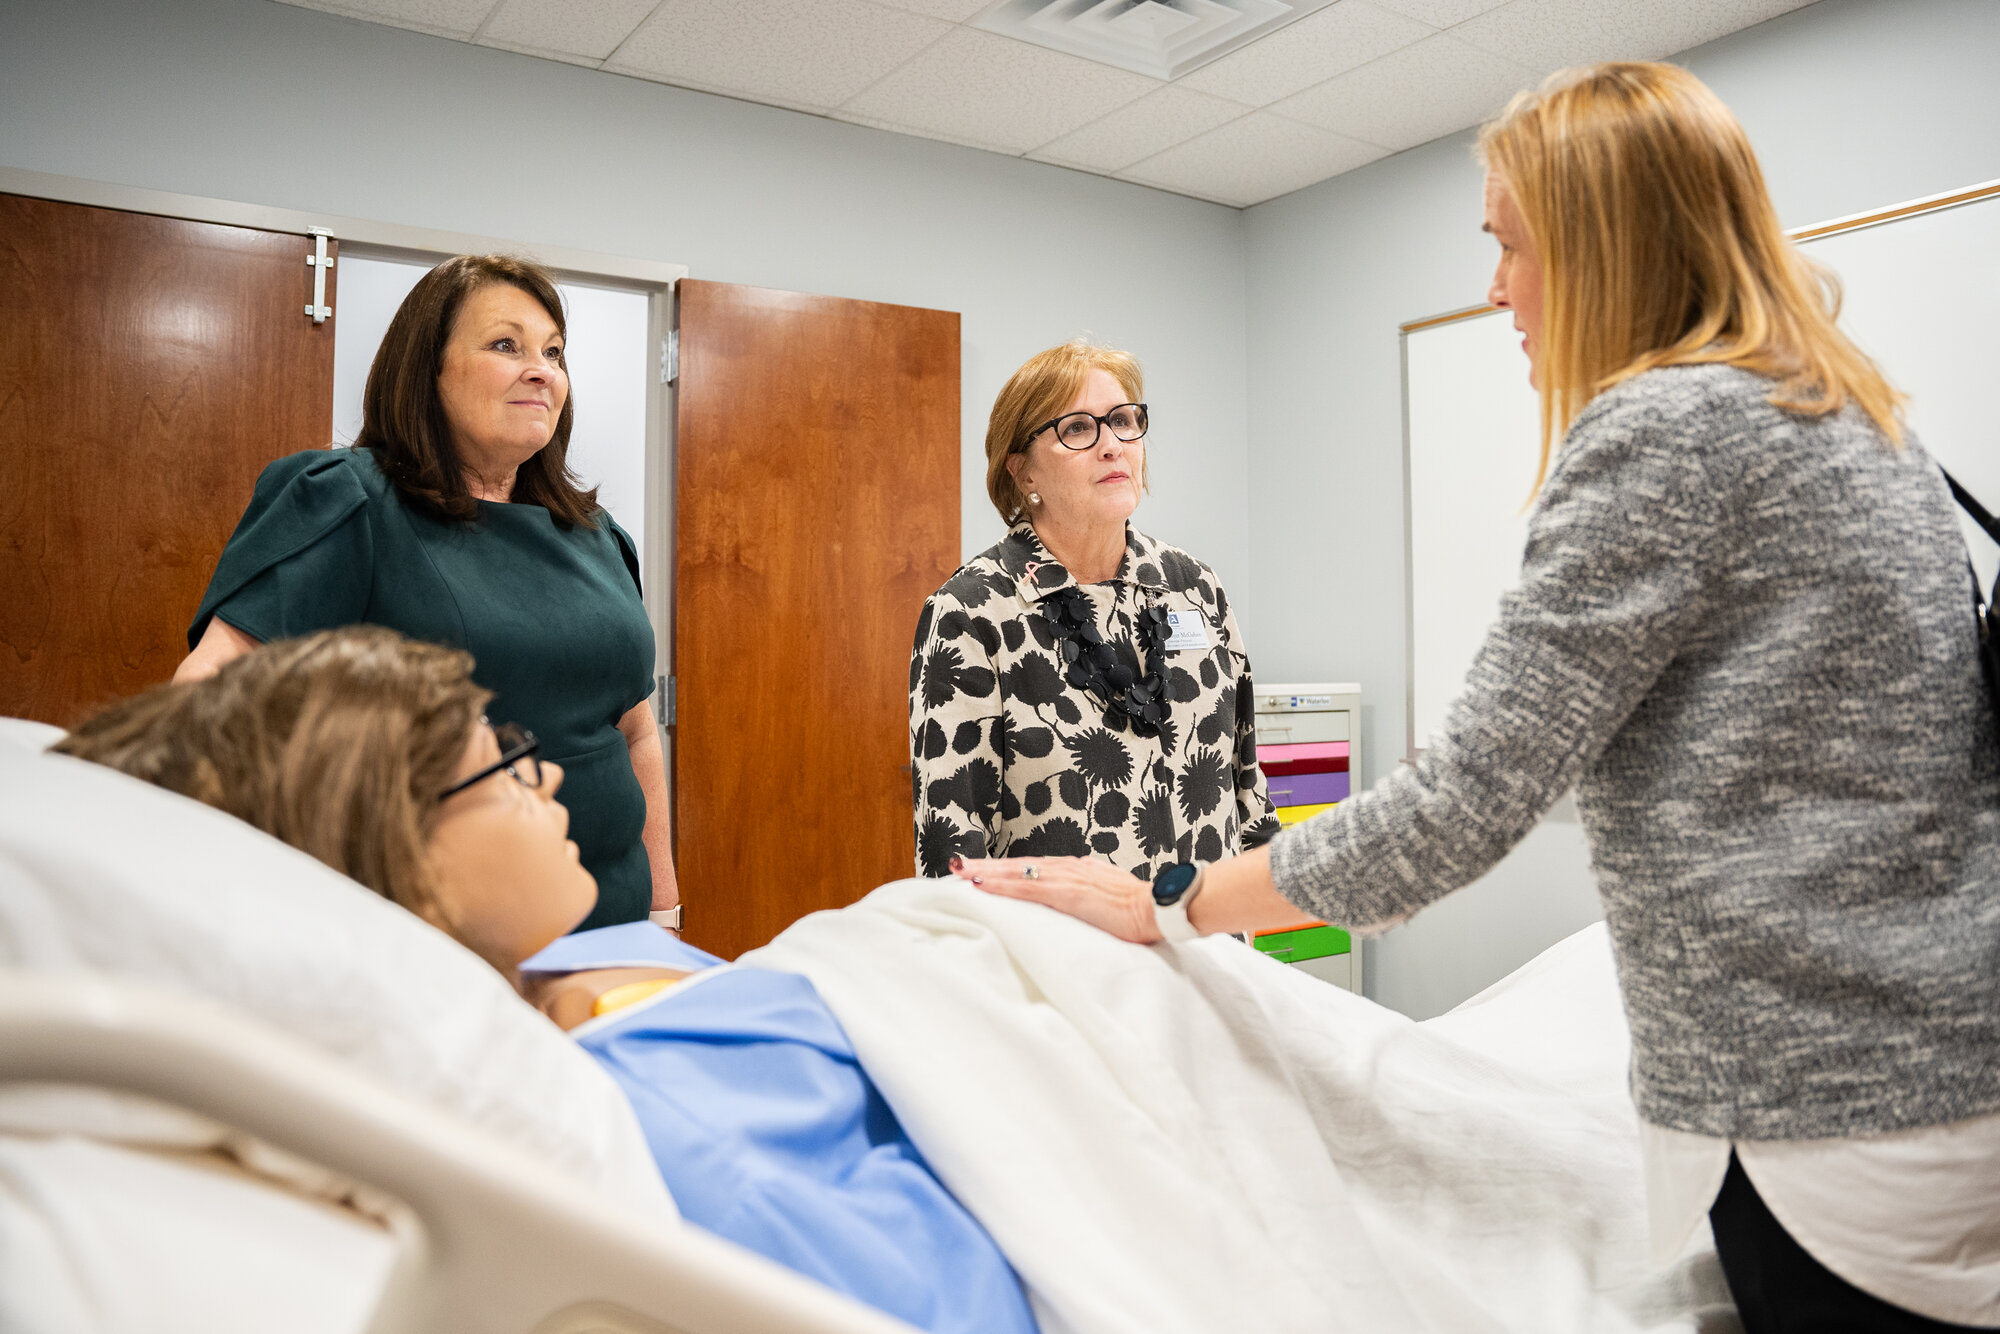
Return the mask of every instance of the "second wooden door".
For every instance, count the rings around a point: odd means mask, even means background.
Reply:
[[[765,942],[801,915],[851,902],[879,883],[914,873],[907,729],[908,659],[920,606],[959,563],[959,319],[955,313],[684,280],[679,305],[681,360],[676,471],[675,669],[678,691],[673,753],[677,866],[688,908],[688,940],[728,958]]]

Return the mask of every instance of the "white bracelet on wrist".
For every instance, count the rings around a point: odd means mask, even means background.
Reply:
[[[1157,927],[1163,940],[1179,943],[1198,939],[1201,933],[1190,922],[1185,899],[1167,907],[1155,904],[1155,918]]]
[[[1201,934],[1192,924],[1188,911],[1202,888],[1203,872],[1201,867],[1181,864],[1163,871],[1155,883],[1154,906],[1156,925],[1162,939],[1178,943],[1194,940]],[[1185,877],[1186,883],[1176,891],[1170,886],[1164,890],[1159,886],[1170,877]],[[1172,896],[1169,902],[1160,901],[1163,892]]]

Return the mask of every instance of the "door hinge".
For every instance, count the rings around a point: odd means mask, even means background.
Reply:
[[[662,726],[673,726],[676,721],[676,678],[672,676],[656,676],[655,709],[656,717]]]
[[[660,364],[660,384],[673,384],[677,381],[679,373],[679,341],[678,330],[668,332],[662,340]]]
[[[334,266],[335,260],[328,255],[328,243],[331,233],[327,228],[308,228],[308,233],[314,239],[314,249],[305,259],[306,264],[314,270],[312,302],[303,309],[317,326],[333,315],[332,307],[325,305],[327,272]]]

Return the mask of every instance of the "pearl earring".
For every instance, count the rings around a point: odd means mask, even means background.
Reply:
[[[1043,501],[1037,492],[1031,491],[1028,496],[1029,505],[1040,505]]]

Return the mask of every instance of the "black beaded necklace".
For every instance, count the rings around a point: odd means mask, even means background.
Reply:
[[[1136,614],[1136,625],[1145,650],[1145,673],[1135,679],[1131,668],[1119,662],[1115,651],[1097,628],[1090,598],[1078,587],[1069,587],[1049,593],[1043,599],[1069,685],[1087,690],[1128,719],[1140,736],[1154,736],[1167,715],[1165,647],[1170,635],[1167,611],[1157,606],[1143,607]]]

